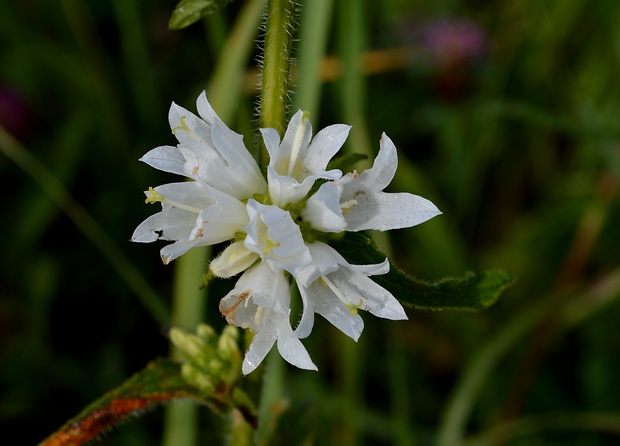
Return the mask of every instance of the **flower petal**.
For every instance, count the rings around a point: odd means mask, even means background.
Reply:
[[[426,221],[442,213],[437,207],[427,199],[408,193],[385,193],[381,191],[392,181],[397,165],[397,157],[396,148],[390,139],[384,133],[381,140],[381,148],[372,168],[365,171],[361,175],[349,174],[335,182],[341,191],[340,201],[348,231],[359,231],[369,229],[373,229],[382,231],[413,226]]]
[[[162,205],[163,209],[174,207],[187,210],[192,211],[197,215],[200,211],[214,202],[206,188],[200,183],[192,181],[183,181],[185,182],[170,183],[158,186],[153,188],[154,192],[163,198]],[[151,196],[150,192],[145,192],[147,197]]]
[[[344,210],[343,214],[347,223],[347,230],[355,232],[370,229],[383,231],[414,226],[441,214],[439,210],[431,201],[419,196],[407,193],[386,193],[381,192],[374,194],[368,193],[356,195],[357,206]]]
[[[161,146],[147,152],[144,156],[138,159],[150,166],[162,171],[186,176],[185,165],[185,159],[176,147],[170,146]]]
[[[307,287],[311,283],[318,279],[320,276],[324,276],[336,270],[343,264],[347,264],[346,260],[334,249],[322,242],[315,242],[307,245],[312,258],[312,262],[298,272],[295,277],[302,286]]]
[[[271,349],[277,338],[276,325],[267,325],[266,329],[257,333],[252,340],[250,346],[246,352],[242,366],[242,372],[245,376],[256,369],[264,359]]]
[[[251,155],[243,143],[243,137],[229,129],[217,116],[207,100],[204,91],[197,100],[197,107],[204,120],[198,117],[187,110],[173,103],[169,113],[169,121],[175,135],[180,143],[178,149],[185,160],[182,171],[184,175],[211,185],[239,199],[247,199],[256,193],[263,194],[267,188],[266,182],[259,168]],[[176,155],[173,159],[176,164],[163,166],[178,172],[180,159]],[[166,151],[165,155],[173,156]]]
[[[206,246],[206,243],[199,239],[193,240],[180,240],[168,245],[161,249],[160,253],[162,260],[164,264],[168,264],[179,257],[184,254],[191,249],[197,247],[202,246]]]
[[[267,206],[250,199],[247,205],[247,210],[250,220],[248,225],[243,229],[247,234],[244,244],[246,248],[260,255],[274,270],[279,271],[285,270],[294,274],[312,261],[308,249],[304,243],[299,226],[294,222],[289,212],[274,206]]]
[[[306,114],[299,110],[291,119],[275,157],[270,163],[278,174],[293,177],[299,181],[303,181],[301,162],[303,158],[302,154],[307,150],[312,134],[312,128],[311,123]]]
[[[337,271],[329,275],[329,278],[342,294],[351,302],[355,304],[361,301],[360,309],[368,311],[376,316],[393,320],[399,320],[408,319],[402,306],[394,296],[388,291],[364,275],[355,271],[346,268],[342,268]]]
[[[336,180],[342,176],[342,172],[336,169],[314,175],[310,175],[303,179],[301,183],[292,177],[283,175],[278,175],[271,165],[268,168],[268,178],[269,192],[273,203],[281,208],[298,202],[308,194],[317,179]]]
[[[325,128],[315,135],[308,149],[303,154],[303,163],[306,175],[322,171],[326,169],[328,163],[339,150],[347,139],[351,126],[340,124],[335,124]]]
[[[282,272],[274,272],[267,263],[263,262],[249,268],[241,277],[231,292],[220,301],[220,310],[230,324],[244,328],[249,328],[256,334],[246,354],[242,367],[242,372],[246,374],[251,372],[259,365],[270,350],[277,338],[279,352],[287,361],[299,367],[310,369],[316,369],[303,345],[295,337],[289,323],[290,303],[290,292],[287,280]]]
[[[268,179],[269,191],[273,204],[283,207],[299,201],[307,195],[316,180],[320,178],[332,180],[342,177],[342,172],[338,170],[324,171],[325,167],[335,152],[337,152],[346,138],[349,126],[337,125],[326,128],[317,135],[309,147],[312,134],[312,127],[307,115],[300,110],[291,119],[281,143],[275,129],[261,129],[265,145],[270,155],[270,162],[268,168]]]
[[[148,243],[159,239],[164,240],[174,240],[187,239],[191,231],[196,226],[196,214],[183,210],[175,208],[170,208],[150,216],[141,223],[134,231],[131,237],[131,242]]]
[[[249,221],[247,213],[244,204],[235,198],[210,186],[206,186],[215,203],[202,210],[197,221],[197,225],[195,237],[199,237],[203,238],[203,243],[208,245],[218,243],[235,238],[236,233],[242,231]]]
[[[318,370],[317,366],[312,361],[306,349],[298,338],[294,335],[290,326],[287,321],[282,333],[280,333],[277,339],[277,343],[278,351],[285,360],[296,367],[307,370]]]
[[[363,330],[364,324],[362,319],[358,314],[352,315],[350,310],[343,304],[327,286],[318,279],[307,288],[298,283],[304,306],[302,317],[294,333],[300,338],[306,338],[310,333],[313,325],[314,317],[314,313],[320,314],[333,325],[348,336],[357,341]]]
[[[173,102],[170,108],[168,116],[170,126],[179,143],[183,144],[193,142],[211,145],[211,126],[191,112]]]
[[[340,199],[340,194],[333,182],[328,182],[321,185],[318,191],[309,198],[306,203],[306,207],[302,210],[301,215],[304,220],[310,222],[314,229],[325,232],[340,232],[344,230],[346,226],[346,222],[343,216],[339,201]]]
[[[259,257],[257,254],[249,250],[243,245],[243,241],[237,241],[230,245],[216,258],[212,260],[209,267],[211,272],[216,276],[224,278],[231,277],[249,268]]]

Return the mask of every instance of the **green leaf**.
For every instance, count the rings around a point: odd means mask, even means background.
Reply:
[[[478,273],[468,272],[462,277],[450,277],[435,281],[426,281],[410,276],[390,262],[390,271],[384,275],[371,276],[374,281],[388,290],[402,303],[419,309],[437,310],[477,311],[488,307],[496,302],[502,292],[516,281],[515,275],[503,270],[489,270]],[[368,233],[362,232],[347,232],[344,237],[331,244],[352,264],[369,264],[382,262],[387,256],[380,251]]]
[[[228,394],[224,392],[215,394],[202,391],[190,385],[182,378],[179,364],[169,359],[162,358],[148,364],[146,368],[137,373],[119,387],[103,396],[87,407],[78,415],[69,421],[56,432],[42,442],[42,446],[49,446],[71,444],[80,444],[95,438],[108,429],[121,421],[134,418],[144,412],[163,403],[176,399],[192,400],[198,403],[209,405],[212,409],[219,411],[227,407],[237,407],[251,425],[256,425],[256,414],[251,401],[242,397],[244,393],[241,389],[235,388]]]
[[[224,7],[233,0],[180,0],[172,14],[169,24],[169,29],[176,30],[184,28],[194,23],[204,17]]]

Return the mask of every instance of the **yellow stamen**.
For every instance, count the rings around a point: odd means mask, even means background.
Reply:
[[[268,255],[271,250],[280,246],[280,243],[276,242],[275,242],[271,239],[267,237],[264,237],[265,242],[264,255]]]
[[[360,299],[357,305],[353,304],[354,303],[345,304],[346,308],[349,309],[350,313],[352,317],[357,315],[357,310],[362,307],[363,303],[363,301],[364,300]]]
[[[182,117],[181,115],[180,121],[181,125],[177,126],[172,129],[172,133],[175,134],[178,130],[182,130],[188,133],[190,132],[190,131],[185,122],[186,117],[184,114]]]
[[[188,211],[196,214],[200,214],[201,209],[171,200],[161,195],[155,191],[153,187],[149,187],[147,194],[149,194],[145,200],[145,203],[152,204],[158,202],[174,207]]]
[[[186,123],[186,120],[187,116],[183,115],[185,116],[181,116],[180,121],[181,125],[177,126],[172,129],[172,133],[175,134],[180,130],[183,131],[188,134],[191,138],[195,140],[195,141],[202,142],[202,138],[191,129],[190,129]],[[197,168],[195,168],[196,170],[197,172]],[[194,174],[196,173],[195,171]]]
[[[153,188],[154,187],[149,187],[148,192],[150,195],[145,199],[145,203],[150,204],[152,204],[158,202],[162,202],[164,201],[164,197],[157,193]]]

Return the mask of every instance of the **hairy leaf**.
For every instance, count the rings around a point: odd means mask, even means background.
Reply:
[[[436,281],[427,281],[412,277],[390,262],[390,271],[384,275],[371,276],[374,281],[388,290],[402,303],[419,309],[434,310],[477,311],[486,308],[496,302],[503,290],[515,282],[515,276],[505,270],[489,270],[478,273],[468,272],[462,277],[449,277]],[[362,232],[348,232],[343,237],[332,244],[350,263],[359,264],[381,263],[386,257],[378,248],[368,233]]]
[[[182,378],[179,365],[168,359],[159,359],[148,364],[146,368],[137,373],[116,389],[103,396],[87,407],[78,415],[70,420],[55,433],[42,442],[41,446],[79,445],[95,438],[122,420],[134,418],[147,410],[174,399],[188,399],[199,403],[208,405],[217,411],[225,407],[236,406],[242,413],[251,425],[256,425],[254,409],[249,402],[243,400],[237,395],[243,392],[239,389],[234,389],[232,395],[221,395],[203,392],[189,384]]]

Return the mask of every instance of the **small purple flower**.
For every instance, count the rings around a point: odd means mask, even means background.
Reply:
[[[453,66],[480,57],[486,52],[487,46],[487,40],[485,35],[479,26],[470,21],[462,19],[456,19],[452,20],[442,19],[425,24],[421,31],[421,43],[424,49],[436,60],[439,65],[446,66]]]

